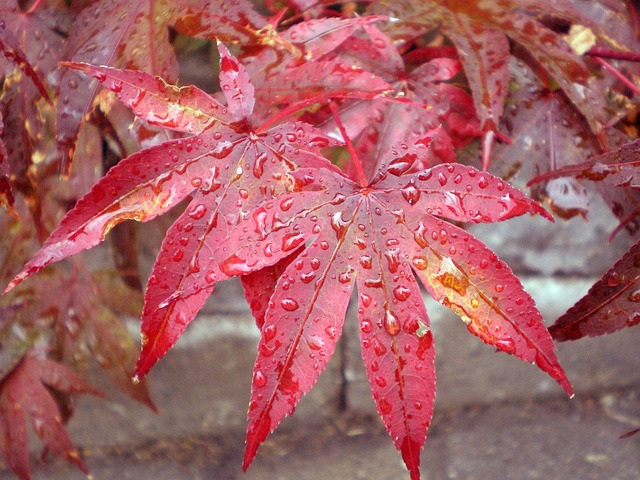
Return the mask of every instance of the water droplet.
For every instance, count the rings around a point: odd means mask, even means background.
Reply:
[[[386,380],[382,377],[377,377],[375,381],[377,385],[381,388],[385,388],[387,384]]]
[[[390,273],[396,273],[401,263],[399,256],[399,249],[392,249],[385,252],[384,256],[386,257],[388,264],[388,268]]]
[[[364,281],[364,285],[369,288],[381,288],[383,283],[381,278],[380,276],[374,279],[367,279]]]
[[[307,344],[311,350],[315,350],[317,351],[321,350],[324,346],[324,341],[320,336],[316,335],[307,335],[306,340]]]
[[[337,336],[337,332],[335,327],[331,325],[330,325],[325,328],[325,332],[331,340],[335,340]]]
[[[501,292],[504,290],[504,286],[500,284],[496,284],[498,285],[495,285],[495,288],[496,292],[500,293]]]
[[[332,227],[336,233],[336,237],[339,239],[344,236],[348,227],[348,222],[345,222],[342,218],[342,212],[337,212],[332,216],[331,223]]]
[[[378,362],[374,360],[375,361],[372,361],[370,365],[370,369],[372,372],[376,372],[379,371],[379,366]]]
[[[364,255],[360,257],[360,262],[363,268],[367,269],[371,269],[372,267],[372,259],[371,257],[367,255]]]
[[[392,410],[392,406],[387,400],[383,399],[379,401],[379,403],[380,413],[384,415],[390,414]]]
[[[206,282],[210,284],[212,284],[216,282],[216,276],[214,272],[213,271],[209,271],[204,277]]]
[[[411,292],[410,289],[403,285],[398,285],[393,291],[393,293],[396,299],[400,301],[405,301],[409,297]]]
[[[317,274],[313,271],[310,272],[301,274],[300,279],[303,283],[308,284],[315,279],[316,275]]]
[[[268,157],[266,153],[262,152],[256,158],[253,167],[252,172],[253,170],[253,175],[257,178],[261,178],[263,174],[264,170],[264,166]]]
[[[317,258],[313,258],[310,260],[310,264],[313,269],[316,270],[320,267],[320,260]]]
[[[399,176],[406,172],[412,165],[416,159],[416,155],[404,155],[404,156],[393,159],[390,163],[387,171],[393,175]]]
[[[400,322],[395,314],[388,309],[385,314],[384,326],[386,330],[389,335],[394,336],[400,332],[401,328]]]
[[[441,186],[445,186],[448,180],[447,176],[442,172],[440,172],[437,177],[438,181]]]
[[[506,353],[511,354],[515,353],[516,347],[515,341],[513,339],[509,338],[504,338],[506,339],[500,339],[495,341],[495,346]]]
[[[293,311],[298,310],[299,306],[298,302],[294,299],[290,298],[284,298],[280,303],[283,309],[289,311]]]
[[[382,356],[386,354],[387,353],[387,349],[377,338],[373,340],[373,345],[374,351],[377,356]],[[385,319],[385,323],[386,325],[386,321]]]
[[[370,320],[366,319],[365,319],[360,322],[360,328],[362,332],[367,333],[371,332],[373,328],[373,324]]]
[[[479,188],[484,189],[488,187],[489,183],[485,176],[481,176],[479,180],[478,179],[478,184]]]
[[[368,308],[371,302],[371,298],[370,295],[365,294],[361,294],[360,298],[362,303],[363,307]]]
[[[304,243],[305,239],[304,235],[300,233],[288,233],[283,236],[281,248],[283,252],[291,251],[299,246]]]
[[[267,380],[266,376],[259,370],[254,373],[253,380],[253,384],[257,387],[263,387],[267,384]]]
[[[269,342],[271,340],[276,336],[277,330],[276,326],[274,325],[270,325],[265,327],[263,333],[265,342]]]
[[[416,269],[421,270],[421,271],[427,269],[428,265],[428,260],[424,257],[414,257],[412,261],[412,262]]]
[[[415,204],[419,201],[420,195],[420,191],[411,183],[402,188],[401,191],[402,195],[405,200],[411,205]]]
[[[231,277],[239,275],[243,275],[251,272],[254,264],[248,264],[247,260],[241,258],[236,255],[238,254],[234,254],[220,263],[220,269],[227,275]]]
[[[628,296],[628,300],[635,303],[638,302],[640,302],[640,289],[637,289],[629,294]]]
[[[615,287],[621,284],[620,275],[616,272],[612,272],[607,279],[607,285],[610,287]]]
[[[207,210],[207,208],[202,204],[198,204],[192,208],[188,214],[191,218],[196,219],[201,219],[205,214]]]
[[[351,277],[349,273],[347,272],[342,272],[344,273],[340,273],[338,277],[338,281],[343,284],[346,284],[350,282],[351,281]]]

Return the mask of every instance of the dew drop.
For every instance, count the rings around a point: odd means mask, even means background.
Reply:
[[[205,214],[207,210],[207,208],[202,204],[198,204],[192,208],[188,214],[191,218],[196,219],[201,219]]]
[[[314,280],[317,274],[313,271],[310,272],[301,274],[300,279],[303,283],[308,284]]]
[[[267,158],[267,154],[263,152],[257,156],[254,163],[252,171],[253,171],[253,175],[258,179],[262,177],[264,170],[264,166],[266,162]]]
[[[640,302],[640,289],[637,289],[629,294],[628,296],[628,300],[635,303]]]
[[[498,284],[494,286],[496,287],[495,288],[496,292],[500,293],[501,292],[504,290],[504,286],[502,284]]]
[[[478,179],[478,184],[479,188],[484,189],[488,187],[489,183],[485,176],[481,176],[479,180]]]
[[[204,278],[207,283],[212,284],[216,282],[216,276],[214,272],[213,271],[209,271],[205,276]]]
[[[367,255],[363,255],[360,259],[360,262],[363,268],[367,269],[371,269],[372,267],[372,257],[371,257]]]
[[[325,328],[325,332],[327,335],[331,340],[335,340],[337,336],[337,332],[335,327],[331,325],[330,325]]]
[[[266,376],[259,370],[254,373],[253,380],[253,384],[257,387],[263,387],[266,385],[267,381]]]
[[[416,269],[421,270],[421,271],[427,269],[428,265],[428,260],[424,257],[419,256],[413,258],[412,262]]]
[[[398,285],[393,291],[393,293],[396,299],[400,301],[405,301],[410,295],[410,289],[403,285]]]
[[[341,212],[337,212],[332,216],[331,223],[332,227],[336,233],[336,237],[339,239],[344,236],[348,227],[348,223],[343,220]]]
[[[311,350],[315,350],[317,351],[321,350],[324,346],[324,341],[320,336],[316,335],[307,335],[306,340],[307,344]]]
[[[401,189],[402,196],[410,205],[414,205],[419,201],[420,195],[420,191],[411,183]]]
[[[447,183],[448,179],[447,177],[444,173],[440,172],[437,177],[438,181],[441,186],[445,186]]]
[[[276,326],[274,325],[270,325],[266,327],[265,328],[263,332],[265,342],[269,342],[271,340],[276,336],[277,330]]]
[[[610,287],[615,287],[621,284],[620,275],[616,272],[612,272],[607,279],[607,285]]]
[[[381,388],[385,388],[387,384],[386,380],[382,377],[377,377],[375,381],[377,385]]]
[[[374,279],[367,279],[364,281],[364,285],[369,288],[381,288],[383,283],[381,278],[380,276]]]
[[[401,328],[400,322],[395,314],[389,310],[387,310],[385,315],[384,326],[386,330],[389,335],[394,336],[400,332]]]
[[[371,332],[373,328],[373,325],[371,321],[367,319],[365,319],[360,322],[360,328],[362,332],[367,333]]]
[[[293,311],[298,310],[299,306],[298,302],[294,299],[290,298],[284,298],[280,303],[283,309],[287,311]]]
[[[281,248],[283,252],[285,252],[293,250],[299,246],[304,243],[305,239],[304,235],[300,233],[296,234],[294,233],[292,234],[290,233],[283,236]]]
[[[313,258],[310,260],[310,264],[313,269],[316,270],[320,267],[320,260],[317,258]]]
[[[509,338],[504,338],[506,339],[500,339],[495,342],[495,346],[506,353],[511,354],[515,353],[516,347],[515,341],[513,339]]]
[[[383,399],[379,401],[379,406],[381,414],[386,415],[392,412],[392,406],[387,400]]]
[[[377,356],[382,356],[386,354],[387,352],[387,348],[376,338],[373,345],[374,351]],[[386,325],[386,321],[385,319],[385,323]]]
[[[370,295],[366,294],[361,294],[360,298],[361,300],[362,305],[366,308],[369,307],[370,303],[371,303],[371,299]]]

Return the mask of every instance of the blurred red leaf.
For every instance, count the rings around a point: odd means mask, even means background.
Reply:
[[[47,449],[76,465],[87,475],[88,471],[64,426],[59,407],[47,388],[66,393],[89,393],[94,395],[103,396],[102,392],[92,387],[76,374],[62,365],[50,360],[32,357],[27,355],[8,376],[4,378],[0,384],[0,448],[9,468],[23,479],[29,479],[28,440],[25,414],[30,417],[32,427]]]
[[[588,293],[573,306],[552,325],[549,330],[555,340],[560,341],[574,340],[587,336],[592,337],[612,333],[626,327],[634,326],[640,323],[640,248],[640,242],[636,242],[590,289]]]

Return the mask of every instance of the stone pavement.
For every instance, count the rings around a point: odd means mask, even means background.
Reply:
[[[193,324],[178,345],[151,373],[151,388],[160,413],[156,415],[114,391],[98,371],[92,380],[99,387],[114,392],[107,401],[83,397],[69,428],[96,480],[259,479],[361,479],[384,480],[409,478],[375,411],[358,357],[356,337],[347,329],[344,369],[337,354],[313,391],[301,401],[294,417],[286,420],[263,446],[253,466],[243,475],[241,470],[245,417],[257,333],[240,295],[239,284],[231,282],[214,295],[212,305],[224,298],[224,308],[214,306]],[[469,334],[458,318],[429,301],[437,350],[438,389],[436,413],[423,456],[423,478],[430,480],[461,479],[607,479],[630,480],[640,478],[640,435],[621,440],[616,437],[640,425],[640,372],[637,359],[640,329],[632,329],[607,337],[558,345],[558,354],[576,390],[576,397],[568,400],[557,385],[533,367],[507,355],[497,353]],[[593,279],[558,279],[525,277],[525,287],[536,298],[545,318],[554,318],[584,293]],[[34,460],[34,479],[83,479],[85,475],[55,458],[43,465]],[[346,410],[339,410],[341,385],[346,375]],[[12,478],[4,471],[0,480]]]

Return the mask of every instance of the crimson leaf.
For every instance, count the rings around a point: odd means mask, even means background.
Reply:
[[[529,212],[547,215],[542,208],[499,179],[466,166],[450,164],[409,175],[402,175],[427,149],[421,141],[411,142],[401,156],[391,157],[389,167],[369,185],[359,186],[340,173],[323,169],[300,169],[292,174],[294,192],[264,203],[236,226],[219,248],[228,255],[220,267],[229,276],[254,272],[278,262],[303,244],[306,248],[282,273],[267,309],[254,370],[244,468],[250,464],[260,444],[285,416],[291,414],[302,395],[309,391],[333,354],[352,289],[357,284],[362,351],[376,407],[414,479],[419,477],[419,455],[431,417],[435,388],[434,357],[427,313],[421,299],[415,274],[434,298],[460,315],[470,331],[488,344],[538,366],[555,378],[570,395],[571,387],[555,357],[553,343],[532,300],[507,266],[476,238],[437,217],[476,222],[496,222]]]
[[[634,326],[640,323],[640,312],[638,308],[640,301],[640,243],[636,242],[590,289],[588,293],[573,306],[552,325],[549,330],[555,340],[560,341],[574,340],[587,336],[592,337],[612,333],[626,327]]]
[[[143,350],[136,371],[141,377],[172,346],[202,306],[218,280],[226,278],[217,268],[219,261],[215,248],[238,219],[263,200],[284,192],[284,175],[300,163],[309,166],[329,165],[319,154],[320,148],[338,144],[308,125],[297,123],[282,124],[259,133],[250,125],[254,101],[254,90],[242,65],[220,44],[220,81],[227,103],[226,107],[195,87],[179,89],[141,72],[123,71],[83,64],[66,64],[90,73],[114,92],[142,118],[151,122],[197,135],[184,139],[172,140],[132,155],[110,170],[66,216],[39,251],[7,287],[11,289],[25,278],[51,263],[98,244],[115,224],[128,219],[147,221],[167,211],[195,191],[191,203],[168,231],[150,277],[142,317]]]
[[[0,447],[9,467],[19,476],[24,479],[30,479],[28,463],[28,440],[25,414],[30,415],[33,428],[48,449],[76,465],[87,475],[87,470],[63,425],[61,415],[55,401],[47,387],[65,393],[88,393],[100,396],[104,395],[89,385],[76,374],[62,365],[50,360],[25,356],[15,369],[0,383]]]

